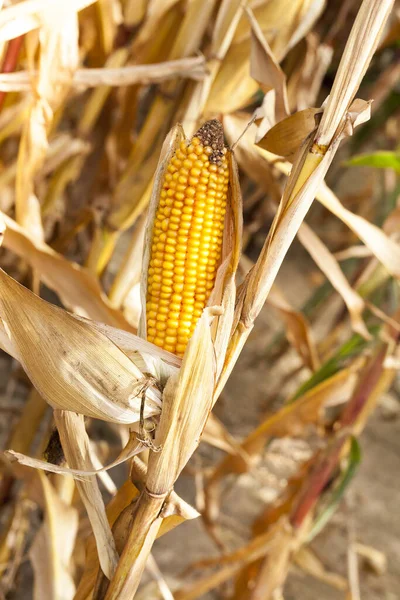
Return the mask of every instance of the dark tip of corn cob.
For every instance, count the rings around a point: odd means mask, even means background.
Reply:
[[[217,164],[221,162],[225,153],[224,152],[224,136],[222,124],[216,119],[212,119],[203,124],[195,134],[194,137],[199,138],[204,147],[211,147],[213,151],[209,157],[209,161]]]

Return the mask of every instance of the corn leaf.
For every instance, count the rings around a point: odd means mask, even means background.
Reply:
[[[40,299],[0,270],[0,315],[12,345],[16,350],[18,358],[40,394],[53,407],[72,411],[94,417],[121,423],[131,423],[139,420],[141,397],[144,379],[142,373],[126,355],[105,336],[66,312]],[[149,390],[154,401],[146,402],[145,416],[157,413],[157,392]],[[24,307],[16,310],[16,306]]]

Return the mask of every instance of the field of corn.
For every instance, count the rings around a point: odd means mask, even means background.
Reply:
[[[399,458],[400,454],[400,127],[400,0],[0,0],[0,600],[216,600],[400,600]]]

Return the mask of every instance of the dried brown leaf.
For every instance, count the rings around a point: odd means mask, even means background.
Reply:
[[[320,363],[317,351],[313,337],[310,325],[305,317],[300,311],[296,311],[288,302],[276,285],[271,290],[268,299],[268,303],[278,309],[287,327],[287,336],[290,343],[294,346],[301,357],[305,366],[314,371],[318,368]]]
[[[121,313],[111,307],[96,278],[86,270],[75,263],[71,263],[43,242],[38,241],[9,217],[1,213],[7,228],[4,237],[4,246],[26,260],[28,264],[40,273],[41,278],[47,286],[56,292],[66,307],[82,315],[132,331],[132,327],[125,319]]]
[[[265,93],[271,90],[275,90],[274,99],[274,111],[275,121],[279,121],[285,118],[289,113],[286,85],[286,78],[274,56],[252,11],[247,9],[247,14],[249,18],[251,26],[251,43],[250,66],[250,74],[260,84],[262,89]]]
[[[358,293],[351,287],[334,257],[323,243],[307,224],[303,223],[298,232],[298,238],[327,278],[342,297],[349,311],[353,329],[356,332],[366,339],[370,339],[371,337],[361,315],[366,307],[364,301]]]
[[[141,397],[144,381],[142,373],[126,355],[105,336],[72,315],[40,299],[0,270],[0,314],[8,336],[17,352],[17,357],[40,393],[53,407],[78,412],[89,416],[122,423],[131,423],[139,420]],[[148,388],[146,394],[153,398],[146,401],[145,414],[149,416],[159,411],[159,393]]]
[[[292,158],[298,150],[304,140],[316,127],[315,116],[322,111],[316,108],[308,108],[287,117],[280,121],[269,130],[266,135],[257,141],[257,145],[266,150],[277,155]]]
[[[47,461],[30,457],[15,451],[13,449],[5,451],[5,456],[9,458],[11,461],[15,460],[21,464],[49,472],[61,474],[70,475],[79,480],[89,475],[96,475],[106,471],[128,460],[143,450],[145,446],[137,438],[136,434],[131,432],[128,442],[116,459],[107,465],[95,469],[87,470],[69,468],[47,462]]]
[[[82,480],[76,482],[82,501],[85,506],[92,528],[95,537],[100,564],[105,575],[111,579],[118,562],[118,555],[115,548],[115,544],[107,518],[104,503],[95,476],[87,476]],[[84,424],[83,416],[67,411],[55,410],[54,416],[65,456],[70,467],[74,469],[85,470],[93,469],[89,441]]]

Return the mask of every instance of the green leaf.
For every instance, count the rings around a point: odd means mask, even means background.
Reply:
[[[363,166],[379,168],[391,168],[400,173],[400,152],[384,151],[378,151],[370,154],[361,154],[352,158],[344,163],[348,166]]]
[[[352,436],[350,451],[346,468],[342,472],[336,486],[333,491],[330,499],[327,505],[321,513],[317,517],[307,538],[307,542],[309,542],[323,529],[337,509],[340,502],[361,461],[361,450],[358,442],[356,438]]]
[[[294,401],[302,395],[336,373],[344,367],[349,359],[361,353],[372,342],[366,340],[356,333],[350,339],[346,341],[334,355],[326,362],[306,381],[298,389],[294,396],[287,402],[290,403]],[[379,330],[378,326],[367,327],[373,337],[376,337]]]

